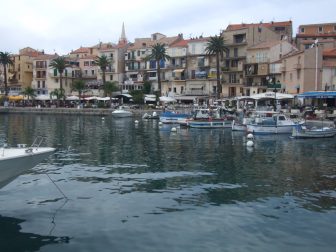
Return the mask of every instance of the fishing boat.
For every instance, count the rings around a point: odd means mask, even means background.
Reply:
[[[240,122],[236,120],[233,120],[232,123],[231,128],[232,126],[232,131],[246,131],[247,129],[247,128],[246,124]]]
[[[247,129],[247,132],[250,132],[256,134],[290,134],[295,126],[299,124],[299,122],[295,122],[292,120],[288,118],[283,114],[280,114],[272,112],[274,113],[269,113],[269,116],[263,117],[258,117],[254,118],[254,120],[246,125]]]
[[[160,120],[160,122],[165,123],[171,124],[174,123],[178,124],[179,123],[184,124],[188,118],[192,117],[191,116],[190,114],[180,113],[172,111],[166,111],[161,114],[159,118]]]
[[[42,144],[43,139],[37,138],[31,146],[27,147],[27,144],[18,144],[17,147],[9,147],[5,145],[0,149],[0,188],[1,188],[9,183],[25,171],[34,167],[42,161],[51,155],[55,150],[55,148],[49,147],[40,147],[41,142]]]
[[[309,127],[306,125],[296,125],[292,130],[292,137],[297,138],[325,138],[334,137],[336,134],[336,129],[334,126],[316,127]]]
[[[117,109],[112,112],[112,116],[115,117],[122,118],[126,117],[130,117],[134,115],[133,114],[127,107],[123,106],[119,106]]]
[[[187,127],[194,128],[231,128],[232,126],[232,121],[235,117],[222,114],[220,108],[211,109],[203,108],[199,108],[201,109],[196,109],[193,117],[189,119],[187,119],[185,124]]]

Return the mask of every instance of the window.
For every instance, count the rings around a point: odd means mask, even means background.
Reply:
[[[113,75],[110,75],[110,79],[112,82],[113,78]]]
[[[88,61],[84,61],[84,66],[89,66],[90,64],[90,62]]]
[[[85,75],[88,75],[88,70],[83,71],[85,72]]]
[[[42,88],[45,88],[46,87],[45,82],[46,81],[42,81]]]
[[[236,74],[234,73],[230,73],[229,76],[229,83],[236,83]]]
[[[297,79],[300,80],[301,76],[301,70],[299,68],[297,71]]]
[[[318,27],[318,31],[319,33],[323,32],[323,27],[321,26]]]
[[[156,77],[156,72],[149,72],[149,77]]]
[[[305,28],[301,27],[303,28],[300,28],[300,33],[305,33]]]
[[[37,88],[40,88],[40,81],[37,81]]]
[[[54,76],[57,76],[57,69],[54,69]]]
[[[137,51],[137,56],[140,56],[140,50]]]
[[[232,60],[231,63],[231,67],[236,67],[234,68],[238,67],[238,60]]]
[[[289,75],[290,81],[292,81],[293,75],[292,77],[292,73],[290,73],[290,77]]]
[[[238,57],[238,48],[234,48],[234,57]]]

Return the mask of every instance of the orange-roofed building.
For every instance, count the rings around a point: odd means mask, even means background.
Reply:
[[[298,33],[296,35],[296,42],[298,49],[302,50],[310,48],[314,43],[318,42],[319,45],[323,45],[324,50],[325,49],[332,48],[336,48],[336,23],[324,23],[320,24],[312,24],[300,25],[298,29]]]

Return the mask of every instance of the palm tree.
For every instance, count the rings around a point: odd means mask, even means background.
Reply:
[[[101,55],[103,56],[98,56],[95,61],[95,64],[100,67],[100,68],[102,72],[102,76],[103,86],[105,85],[106,79],[106,75],[105,75],[107,67],[111,64],[111,62],[106,55]]]
[[[79,100],[81,101],[81,97],[83,92],[84,92],[85,88],[85,82],[82,80],[75,80],[73,83],[73,87],[72,87],[74,91],[77,91],[79,96]]]
[[[29,102],[30,98],[34,98],[36,96],[35,91],[32,87],[28,86],[29,87],[26,87],[22,93],[23,95],[27,96]]]
[[[50,62],[49,66],[58,71],[60,75],[59,80],[60,78],[60,88],[62,91],[63,87],[62,82],[63,78],[63,74],[67,66],[65,57],[61,56],[58,57],[54,59]]]
[[[110,98],[110,106],[112,103],[112,96],[113,92],[115,92],[119,90],[118,86],[118,82],[114,81],[112,82],[106,82],[104,86],[104,93],[106,93]]]
[[[3,65],[4,72],[4,76],[5,94],[6,98],[8,94],[7,79],[7,66],[10,65],[14,65],[14,62],[11,57],[10,53],[6,52],[0,52],[0,64]]]
[[[220,81],[220,55],[222,59],[223,57],[223,53],[228,51],[228,49],[225,45],[224,38],[216,35],[216,36],[210,38],[208,42],[207,46],[205,49],[206,53],[211,55],[215,55],[216,57],[216,68],[217,88],[217,98],[219,99],[222,92],[222,87]]]
[[[65,94],[64,89],[54,89],[54,90],[50,92],[50,98],[52,101],[52,97],[55,96],[56,96],[56,98],[58,102],[58,107],[59,105],[60,100],[65,98]]]
[[[161,73],[160,62],[163,60],[169,60],[170,58],[170,56],[166,54],[166,51],[165,44],[157,43],[152,46],[152,50],[151,54],[146,57],[146,60],[155,60],[156,62],[157,73],[158,87],[159,96],[161,96],[161,80],[160,71]]]

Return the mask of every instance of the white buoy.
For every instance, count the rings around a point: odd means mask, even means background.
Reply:
[[[247,136],[247,139],[254,139],[254,138],[253,134],[249,133]]]
[[[254,146],[254,142],[250,140],[246,142],[246,146],[249,147],[253,147]]]
[[[163,123],[160,121],[159,124],[161,127]]]
[[[100,119],[105,120],[105,118],[103,117]]]
[[[171,130],[171,132],[177,132],[177,131],[176,127],[172,127]]]
[[[138,124],[140,122],[137,120],[135,120],[135,124]]]

